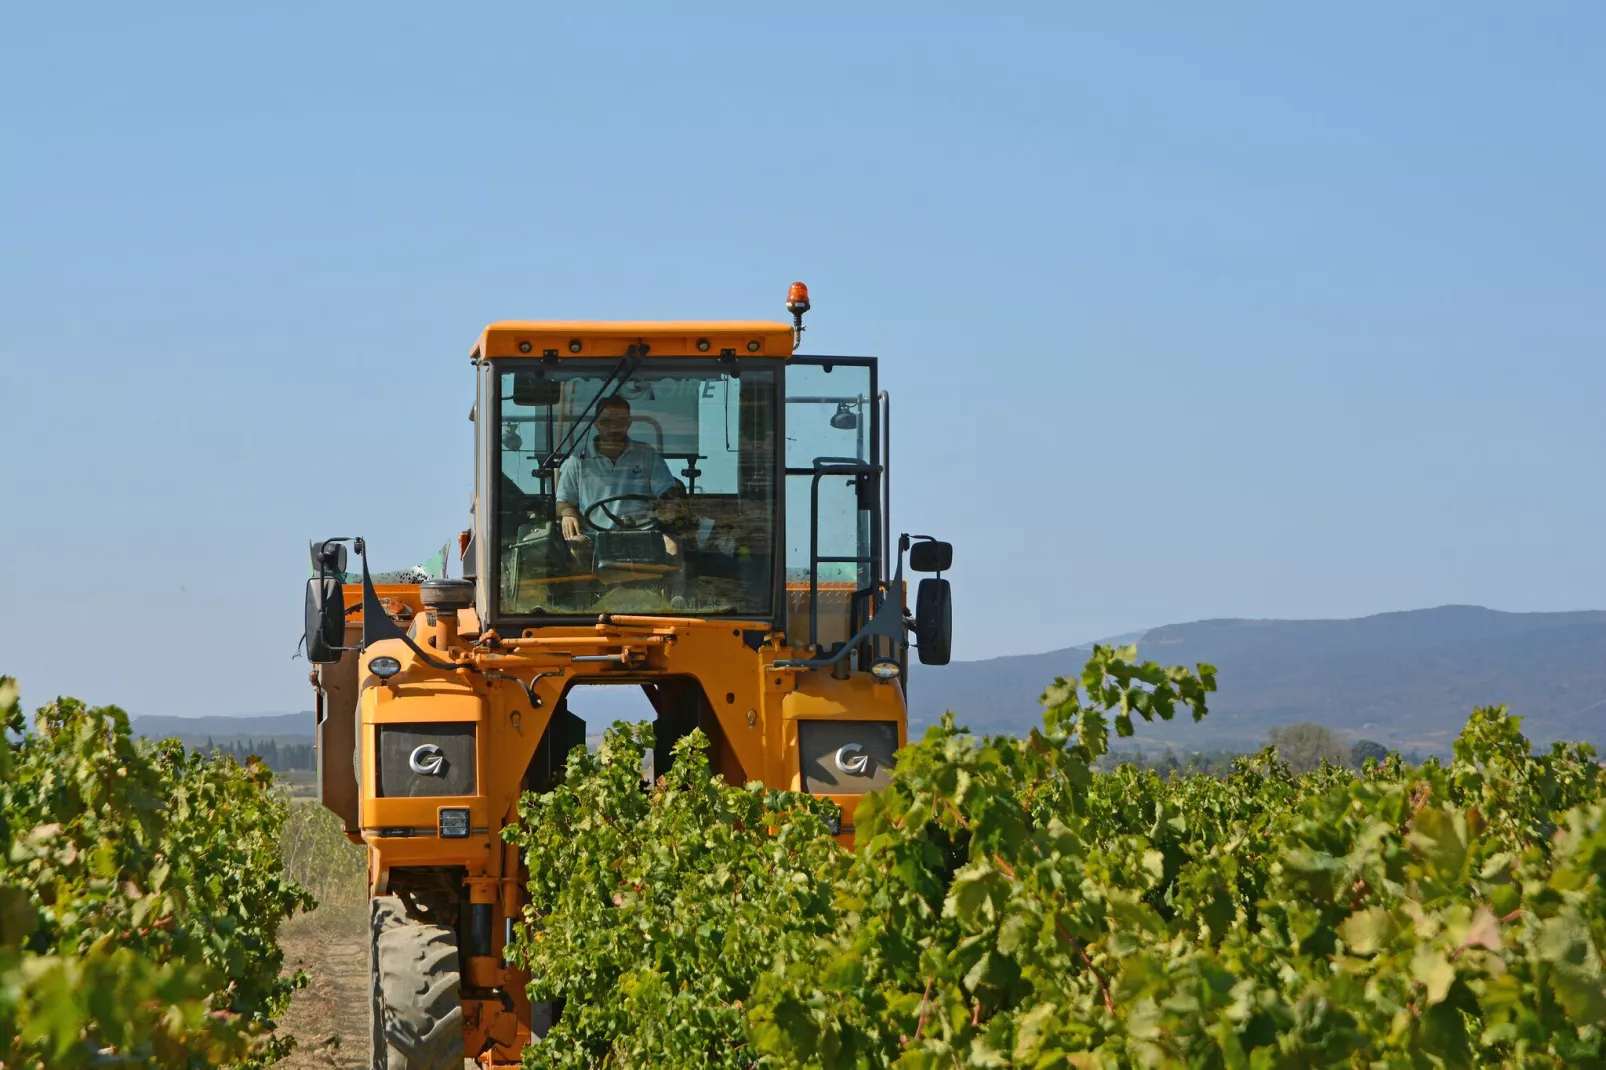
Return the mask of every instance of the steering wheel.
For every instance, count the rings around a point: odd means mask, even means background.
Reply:
[[[621,517],[606,507],[611,504],[626,501],[636,501],[654,505],[660,500],[656,497],[644,494],[631,493],[613,495],[598,500],[585,509],[582,515],[587,524],[595,530],[602,530],[593,518],[593,514],[599,509],[615,524],[615,530],[659,530],[659,522],[656,516],[650,512],[638,517]]]

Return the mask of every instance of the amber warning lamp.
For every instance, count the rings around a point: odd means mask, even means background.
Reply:
[[[805,329],[802,324],[802,316],[810,309],[810,305],[807,286],[801,281],[792,283],[789,289],[786,307],[792,314],[794,322],[794,351],[800,344],[802,333]]]

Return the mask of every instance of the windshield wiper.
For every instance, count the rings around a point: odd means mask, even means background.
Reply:
[[[616,394],[636,372],[649,347],[643,344],[629,346],[624,358],[613,370],[601,386],[593,400],[581,414],[574,425],[542,463],[542,468],[550,470],[566,458],[585,441],[586,436],[600,415],[602,404]],[[610,385],[614,389],[609,393]],[[570,443],[571,436],[575,442]]]

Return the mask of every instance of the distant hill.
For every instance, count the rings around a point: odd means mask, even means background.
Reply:
[[[152,739],[178,738],[187,744],[204,744],[209,737],[218,745],[229,741],[250,739],[260,742],[271,740],[281,743],[310,743],[314,737],[314,713],[309,711],[292,714],[267,714],[232,716],[181,717],[156,715],[135,717],[130,721],[133,733]]]
[[[1524,730],[1534,741],[1589,740],[1606,752],[1606,611],[1508,613],[1470,606],[1450,606],[1343,620],[1212,620],[1170,625],[1112,638],[1110,642],[1137,643],[1141,657],[1169,664],[1213,663],[1218,669],[1218,688],[1205,721],[1139,726],[1135,742],[1180,751],[1260,747],[1270,727],[1306,720],[1322,722],[1350,738],[1370,738],[1401,749],[1445,753],[1473,706],[1505,703],[1524,718]],[[1041,722],[1038,697],[1055,676],[1078,672],[1091,645],[1042,653],[911,669],[911,723],[915,733],[953,708],[963,723],[979,731],[1020,733]],[[190,743],[246,740],[307,743],[313,736],[313,714],[305,713],[188,718],[146,715],[133,719],[134,732],[153,738],[178,737]],[[601,688],[578,697],[574,706],[595,736],[615,718],[651,718],[645,698],[634,688]]]
[[[1371,738],[1395,747],[1445,753],[1473,706],[1505,704],[1524,718],[1524,730],[1534,741],[1587,740],[1606,750],[1606,611],[1516,614],[1469,606],[1449,606],[1346,620],[1214,620],[1164,626],[1121,639],[1138,643],[1140,657],[1168,664],[1208,662],[1217,666],[1219,688],[1205,721],[1139,727],[1138,741],[1180,750],[1259,746],[1272,726],[1306,720],[1322,722],[1352,738]],[[1039,722],[1038,695],[1055,676],[1076,673],[1087,655],[1086,647],[911,670],[911,720],[916,724],[932,723],[948,708],[977,731],[1020,732]]]

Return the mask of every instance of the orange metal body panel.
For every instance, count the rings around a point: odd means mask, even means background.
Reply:
[[[600,322],[572,321],[503,321],[486,326],[472,354],[478,359],[532,357],[539,358],[549,349],[564,357],[622,357],[631,345],[646,344],[652,356],[715,357],[724,349],[733,349],[741,357],[786,357],[792,354],[793,330],[787,323],[759,321]],[[698,340],[708,340],[708,348],[699,352]]]
[[[898,747],[903,747],[908,742],[903,692],[897,684],[880,682],[866,673],[853,673],[845,680],[838,680],[824,673],[814,672],[803,677],[806,684],[781,697],[779,713],[782,751],[775,765],[776,771],[789,770],[790,780],[785,782],[766,780],[767,785],[803,791],[797,721],[808,719],[865,721],[870,720],[893,720],[898,726]],[[860,795],[827,794],[820,796],[835,802],[842,810],[843,832],[838,841],[851,848],[853,837],[851,829]]]
[[[463,864],[483,857],[488,837],[472,836],[467,840],[415,842],[402,838],[378,838],[380,828],[434,826],[440,805],[470,806],[472,828],[494,828],[512,818],[520,783],[560,697],[570,685],[588,683],[649,683],[668,677],[690,677],[700,682],[724,734],[735,768],[722,771],[730,778],[801,790],[796,721],[804,718],[896,721],[901,745],[905,740],[902,688],[857,672],[840,681],[826,673],[775,669],[772,662],[795,656],[791,647],[772,643],[754,652],[742,639],[743,626],[726,621],[679,621],[652,629],[600,625],[541,629],[542,646],[477,656],[485,668],[528,681],[535,677],[532,688],[543,704],[532,710],[524,688],[509,680],[487,676],[473,669],[448,675],[423,664],[397,640],[376,644],[364,654],[360,705],[363,742],[361,823],[366,841],[382,848],[388,864]],[[380,798],[377,793],[372,729],[381,723],[452,722],[478,723],[476,754],[478,790],[471,798]],[[632,666],[570,662],[575,651],[640,655]],[[404,669],[386,682],[367,673],[366,661],[381,654],[398,658]]]

